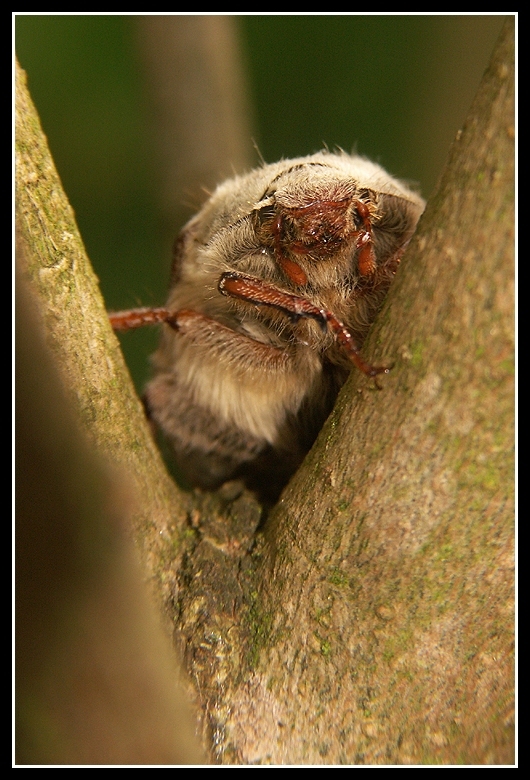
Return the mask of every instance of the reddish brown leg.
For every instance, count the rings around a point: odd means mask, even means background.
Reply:
[[[304,286],[307,282],[307,276],[301,267],[295,262],[289,259],[285,254],[282,248],[281,241],[282,215],[278,214],[275,219],[273,225],[273,229],[275,253],[276,260],[288,278],[298,286]]]
[[[313,319],[320,324],[322,328],[329,328],[354,365],[367,376],[374,377],[380,374],[389,372],[391,367],[373,366],[365,362],[360,353],[360,349],[346,327],[331,311],[319,308],[303,297],[285,292],[270,284],[256,278],[235,272],[226,272],[221,275],[218,287],[222,294],[256,305],[267,306],[279,309],[292,319],[308,318]],[[208,317],[188,310],[171,311],[165,308],[141,308],[109,314],[109,319],[114,329],[124,331],[137,328],[150,324],[167,323],[177,331],[181,331],[198,342],[216,341],[211,335],[223,330],[221,341],[228,345],[234,338],[238,344],[241,340],[254,342],[246,337],[242,337]],[[268,359],[274,362],[280,359],[283,351],[268,347],[266,356],[261,354],[260,359]],[[260,353],[258,342],[252,351]],[[205,324],[207,328],[203,336],[202,332]]]
[[[360,354],[360,350],[347,328],[331,311],[317,307],[305,298],[285,292],[261,280],[235,272],[226,272],[221,275],[218,287],[222,294],[257,305],[267,306],[279,309],[295,321],[301,318],[311,318],[318,322],[322,327],[330,329],[351,360],[357,368],[368,376],[374,377],[380,374],[389,372],[390,367],[372,366],[365,362]]]
[[[109,320],[114,330],[125,331],[138,328],[146,325],[166,322],[178,330],[178,324],[176,321],[176,314],[164,308],[139,308],[113,313],[109,313]]]
[[[368,207],[360,201],[356,201],[356,209],[363,222],[363,229],[358,232],[357,247],[360,248],[358,259],[358,265],[359,273],[363,276],[369,276],[374,273],[376,266],[376,262],[373,247],[373,241],[371,217]]]
[[[167,323],[190,342],[198,346],[206,347],[211,355],[216,356],[220,362],[230,356],[244,367],[267,368],[272,371],[283,371],[290,361],[289,351],[259,342],[246,335],[238,333],[204,314],[190,310],[183,309],[173,312],[163,308],[144,308],[109,314],[109,319],[114,329],[124,331],[152,324]]]

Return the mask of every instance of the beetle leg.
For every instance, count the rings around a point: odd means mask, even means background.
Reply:
[[[218,287],[222,294],[256,305],[266,306],[278,309],[294,320],[305,318],[313,319],[323,327],[329,328],[350,359],[358,369],[370,377],[389,372],[390,367],[372,366],[364,361],[360,353],[360,349],[344,324],[330,311],[316,306],[304,297],[285,292],[268,283],[256,278],[235,272],[226,272],[221,275]]]

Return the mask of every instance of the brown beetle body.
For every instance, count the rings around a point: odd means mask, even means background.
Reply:
[[[362,360],[358,350],[392,280],[402,254],[413,233],[424,206],[423,200],[406,186],[388,175],[380,166],[360,157],[325,152],[265,166],[220,185],[197,215],[185,227],[176,243],[171,290],[165,310],[144,310],[140,316],[168,322],[153,361],[155,375],[146,390],[148,412],[172,444],[180,467],[192,484],[211,488],[240,473],[265,483],[274,496],[311,445],[353,363],[371,377],[387,369],[371,367]],[[133,312],[110,316],[115,327],[135,327]]]

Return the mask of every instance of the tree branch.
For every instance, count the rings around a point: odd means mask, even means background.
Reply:
[[[371,362],[397,361],[381,393],[354,371],[316,444],[259,534],[260,507],[238,485],[228,484],[218,494],[181,497],[166,477],[126,374],[73,221],[25,93],[17,133],[17,211],[28,256],[26,274],[39,299],[46,332],[81,421],[102,453],[131,468],[141,501],[134,529],[150,571],[157,574],[161,596],[177,621],[177,635],[204,714],[204,737],[216,760],[227,763],[508,763],[513,760],[513,494],[513,22],[510,18],[443,176],[364,351]],[[182,539],[186,517],[191,518],[184,560]]]
[[[133,531],[147,568],[157,583],[159,597],[165,602],[171,597],[171,573],[176,563],[174,559],[175,535],[186,521],[186,500],[179,493],[167,472],[152,437],[123,359],[118,342],[110,327],[96,278],[88,260],[72,211],[63,190],[32,102],[26,88],[25,75],[17,65],[16,94],[16,209],[18,241],[21,248],[21,271],[34,297],[41,319],[47,343],[53,354],[65,388],[81,425],[98,451],[112,463],[125,467],[130,475],[136,504],[133,520]]]
[[[364,351],[372,362],[397,361],[381,392],[376,392],[354,371],[311,454],[290,484],[265,530],[265,552],[255,574],[258,592],[253,613],[261,615],[261,645],[254,673],[235,692],[225,740],[237,746],[241,762],[306,763],[506,763],[513,761],[513,339],[514,19],[507,23],[465,125],[455,142],[445,171]]]

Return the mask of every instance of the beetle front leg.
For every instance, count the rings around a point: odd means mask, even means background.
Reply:
[[[374,378],[380,374],[389,372],[391,367],[379,366],[373,366],[365,362],[360,353],[359,347],[344,324],[330,311],[316,306],[307,299],[281,290],[273,285],[256,278],[235,272],[224,272],[221,277],[218,286],[220,293],[254,305],[271,307],[280,310],[293,320],[304,318],[313,319],[324,328],[329,328],[337,341],[357,368],[368,376]]]

